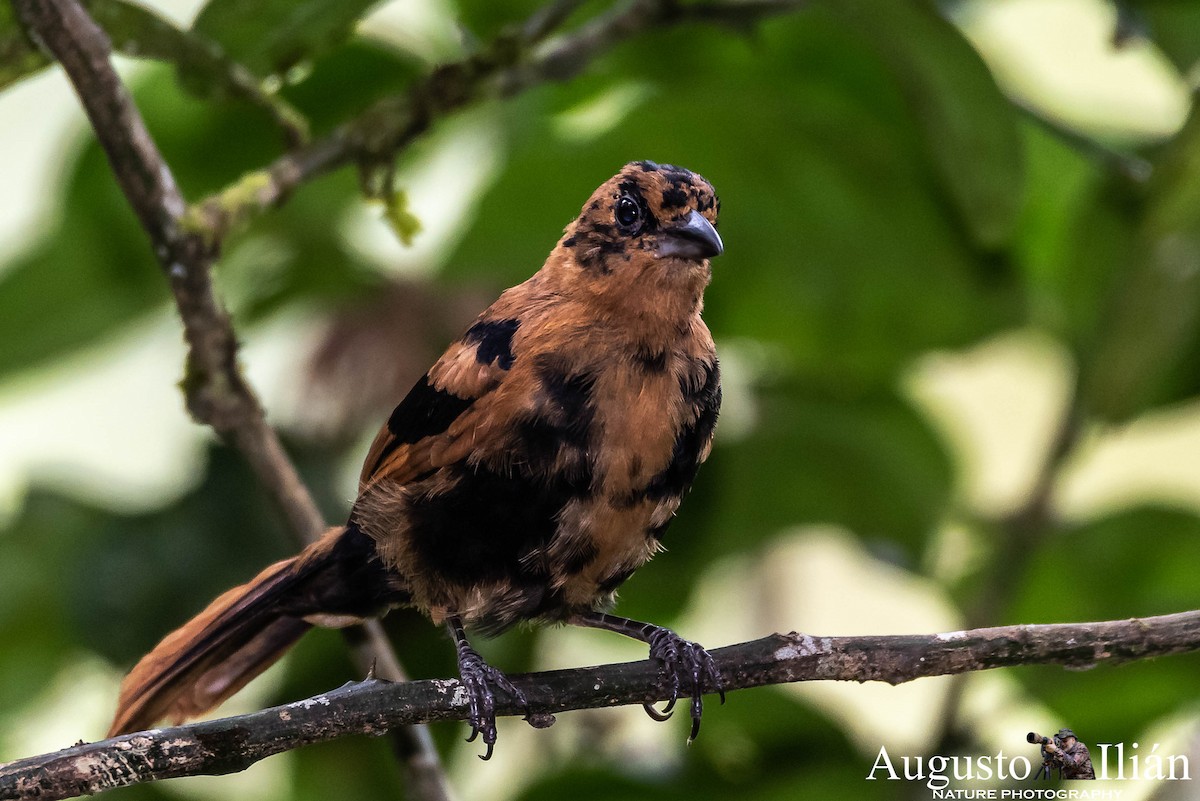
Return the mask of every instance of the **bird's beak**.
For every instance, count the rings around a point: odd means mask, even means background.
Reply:
[[[720,255],[723,251],[723,243],[718,233],[709,221],[696,210],[692,210],[686,217],[661,231],[656,254],[658,258],[673,257],[694,260],[700,260]]]

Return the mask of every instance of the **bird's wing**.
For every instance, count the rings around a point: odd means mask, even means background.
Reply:
[[[487,312],[460,340],[451,345],[430,371],[423,376],[395,409],[376,437],[367,455],[360,478],[360,492],[384,479],[403,484],[461,458],[459,443],[465,432],[474,428],[470,421],[484,413],[479,402],[495,391],[506,379],[514,361],[512,340],[520,325],[516,319],[487,319]]]

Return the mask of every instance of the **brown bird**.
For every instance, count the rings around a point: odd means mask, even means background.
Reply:
[[[496,738],[494,692],[497,687],[527,707],[523,694],[470,646],[464,629],[496,634],[521,621],[563,622],[615,631],[648,643],[673,688],[664,712],[645,706],[655,719],[665,719],[681,693],[692,698],[692,739],[699,731],[703,691],[721,689],[718,671],[707,651],[667,629],[606,614],[618,587],[661,548],[661,538],[710,449],[722,396],[712,335],[701,318],[703,292],[712,275],[708,259],[724,251],[716,227],[719,201],[707,180],[682,168],[645,161],[632,163],[596,190],[536,275],[503,293],[447,351],[399,404],[372,444],[361,473],[359,493],[346,525],[328,530],[319,541],[217,598],[201,614],[168,636],[135,666],[123,682],[110,736],[146,728],[165,716],[179,722],[217,706],[273,663],[311,626],[346,626],[400,606],[414,606],[451,632],[470,706],[471,740],[482,734],[489,758]]]

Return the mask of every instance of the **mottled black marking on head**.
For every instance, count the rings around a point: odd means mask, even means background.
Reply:
[[[513,366],[514,358],[511,347],[512,339],[520,325],[520,321],[515,319],[492,321],[482,321],[475,324],[465,333],[464,340],[469,343],[477,345],[476,356],[480,364],[489,365],[495,362],[502,370],[508,370]]]
[[[680,167],[648,161],[632,162],[594,199],[589,202],[562,244],[574,251],[576,263],[586,269],[608,274],[620,261],[628,261],[640,250],[653,251],[657,246],[656,234],[676,221],[685,217],[692,208],[709,213],[715,202],[713,190],[702,177]],[[629,212],[631,202],[639,211],[636,224],[630,224],[633,217]]]
[[[393,438],[381,451],[368,473],[372,473],[401,445],[415,443],[426,437],[442,433],[464,412],[473,404],[474,400],[469,398],[461,398],[431,386],[426,373],[414,386],[389,417],[387,427]]]
[[[652,500],[661,500],[671,497],[682,497],[690,487],[699,469],[701,453],[713,435],[718,417],[722,395],[717,364],[704,362],[701,380],[691,377],[681,378],[681,387],[688,402],[695,411],[695,419],[681,429],[675,441],[671,460],[665,469],[651,479],[644,492],[645,497]]]
[[[662,193],[662,209],[668,210],[686,207],[689,203],[690,199],[690,194],[687,189],[676,185],[672,185],[665,189]]]

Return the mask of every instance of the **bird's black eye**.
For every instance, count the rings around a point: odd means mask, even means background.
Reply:
[[[641,220],[641,209],[638,203],[628,195],[624,195],[618,199],[615,208],[615,216],[619,225],[629,233],[635,233],[640,228]]]

